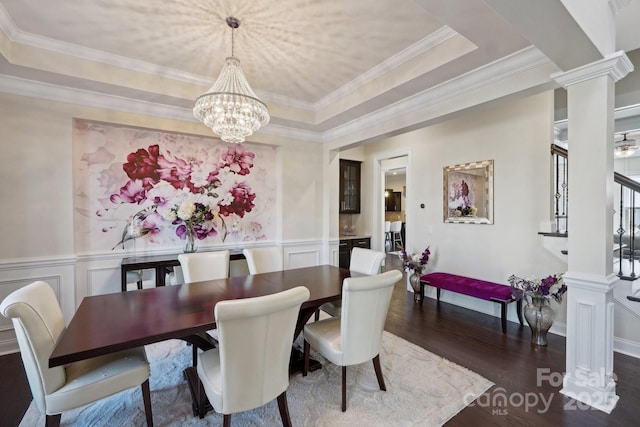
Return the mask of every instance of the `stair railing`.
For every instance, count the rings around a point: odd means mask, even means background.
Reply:
[[[624,175],[614,172],[614,181],[619,187],[619,204],[616,214],[618,223],[615,228],[614,237],[614,251],[617,255],[618,261],[618,276],[624,280],[635,280],[639,277],[635,274],[636,261],[640,261],[640,247],[640,240],[636,246],[636,237],[640,237],[640,206],[636,207],[636,200],[640,203],[640,184]],[[554,201],[554,216],[557,235],[567,235],[568,221],[568,151],[552,143],[551,152],[553,161]]]
[[[568,228],[568,151],[565,149],[554,144],[551,144],[551,151],[553,162],[554,205],[555,234],[559,235],[566,235]]]

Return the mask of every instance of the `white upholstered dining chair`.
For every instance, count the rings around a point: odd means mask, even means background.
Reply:
[[[346,367],[372,360],[380,388],[386,391],[379,358],[381,347],[382,335],[394,284],[402,278],[402,273],[397,270],[391,270],[377,275],[348,278],[344,280],[342,292],[342,301],[341,316],[308,323],[304,328],[304,359],[303,376],[307,375],[308,370],[310,347],[314,348],[330,362],[342,367],[342,412],[346,411]]]
[[[188,253],[179,254],[178,258],[185,284],[202,281],[227,278],[229,275],[229,268],[230,254],[229,250],[219,251]],[[193,361],[194,367],[197,363],[197,347],[193,345]],[[206,333],[215,340],[217,339],[213,329]]]
[[[386,256],[385,253],[364,248],[354,247],[351,252],[350,265],[350,271],[368,275],[374,275],[379,273],[382,263]],[[319,308],[332,316],[336,316],[340,315],[342,301],[339,300],[326,303]],[[319,316],[316,316],[316,320],[318,320]]]
[[[245,256],[250,274],[257,274],[284,270],[284,265],[283,252],[282,247],[274,246],[272,247],[248,248],[243,249],[243,255]]]
[[[197,373],[204,390],[215,411],[223,415],[223,426],[229,426],[231,414],[250,410],[264,405],[277,398],[280,413],[284,427],[291,425],[286,396],[286,391],[289,384],[289,365],[295,328],[301,304],[309,298],[309,290],[301,286],[278,293],[259,297],[218,302],[214,308],[215,318],[219,334],[219,347],[200,353],[197,367]],[[201,410],[200,417],[205,416]]]
[[[192,253],[182,253],[178,257],[185,283],[190,283],[209,280],[227,278],[229,274],[229,267],[230,253],[227,249],[223,251],[200,252]]]
[[[46,282],[37,281],[11,293],[0,303],[0,314],[12,320],[35,406],[46,415],[46,426],[59,426],[62,412],[86,405],[136,386],[141,386],[146,416],[147,426],[153,426],[149,383],[150,367],[143,347],[118,352],[51,368],[49,366],[49,358],[59,338],[65,329],[63,315],[54,292]]]

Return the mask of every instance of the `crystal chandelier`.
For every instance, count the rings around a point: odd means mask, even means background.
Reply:
[[[262,126],[268,123],[270,118],[265,104],[256,95],[249,85],[240,66],[239,60],[233,56],[234,39],[233,30],[239,27],[240,21],[232,16],[226,19],[227,24],[232,30],[231,56],[226,58],[222,71],[214,84],[208,91],[197,98],[193,112],[195,117],[209,127],[224,141],[230,143],[243,143],[245,139]]]

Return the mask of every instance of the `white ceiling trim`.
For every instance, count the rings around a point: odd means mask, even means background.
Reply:
[[[18,43],[46,50],[57,53],[133,71],[204,86],[211,86],[214,81],[214,77],[207,77],[170,68],[127,57],[45,37],[20,30],[16,25],[4,7],[0,3],[0,28],[12,43]],[[426,52],[457,34],[454,30],[447,26],[443,26],[438,30],[395,55],[315,103],[311,103],[264,91],[256,90],[256,94],[262,99],[295,108],[316,112],[337,101],[342,97],[373,81],[392,69]]]
[[[75,57],[138,72],[166,77],[190,83],[208,85],[212,83],[211,79],[181,71],[122,56],[86,47],[25,32],[17,28],[4,7],[0,3],[0,28],[7,36],[11,42],[18,43],[50,51],[61,54]]]
[[[283,126],[270,123],[260,129],[259,133],[290,139],[315,143],[322,143],[323,141],[322,133]]]
[[[16,36],[17,31],[17,26],[4,7],[0,2],[0,28],[7,36],[10,40],[14,40]]]
[[[181,120],[191,122],[197,122],[191,109],[184,108],[113,95],[90,91],[4,75],[0,75],[0,92],[21,96],[43,99],[51,101],[126,112],[147,115],[174,120]],[[273,124],[269,124],[260,130],[260,133],[310,142],[319,143],[323,141],[321,133],[293,128]]]
[[[614,137],[619,136],[625,133],[629,134],[640,130],[640,104],[630,105],[631,106],[619,107],[614,110]],[[568,142],[568,118],[554,122],[554,134],[556,143],[567,144]]]
[[[193,115],[192,110],[184,108],[118,96],[62,86],[4,75],[0,75],[0,92],[52,101],[127,112],[154,116],[164,118],[197,122]]]
[[[61,54],[137,72],[174,79],[180,81],[210,87],[214,83],[214,78],[160,66],[151,63],[58,40],[23,31],[18,28],[4,7],[0,3],[0,28],[12,43],[17,43]],[[311,103],[264,91],[256,90],[256,94],[263,100],[277,103],[300,109],[316,112],[336,102],[344,96],[373,81],[392,69],[424,53],[458,34],[453,29],[445,25],[433,33],[393,56],[315,103]]]
[[[336,127],[324,133],[324,141],[326,142],[339,139],[368,127],[374,127],[379,123],[388,121],[418,109],[441,102],[445,99],[454,97],[464,93],[469,93],[492,82],[498,81],[514,74],[519,73],[550,63],[549,59],[536,48],[528,47],[477,69],[464,74],[419,93],[344,124]]]
[[[601,60],[564,72],[555,73],[550,77],[566,88],[572,85],[581,83],[594,78],[608,75],[616,82],[623,78],[635,68],[624,51],[619,51],[606,56]]]
[[[1,3],[0,6],[0,28],[12,43],[18,43],[42,49],[69,56],[113,66],[132,71],[209,87],[214,83],[214,79],[166,67],[162,67],[151,63],[73,44],[36,35],[19,30],[13,22]],[[264,91],[255,90],[259,97],[263,99],[300,109],[313,110],[313,104],[296,100]]]
[[[261,129],[261,133],[309,142],[322,143],[344,137],[365,128],[402,117],[410,112],[474,90],[494,81],[549,63],[548,59],[532,46],[449,81],[361,117],[323,133],[304,130],[274,124],[270,124]],[[114,110],[192,122],[196,121],[190,109],[154,103],[146,101],[28,80],[4,75],[0,75],[0,92],[67,103]]]
[[[448,26],[444,26],[433,33],[396,54],[328,95],[314,104],[313,108],[316,112],[331,105],[333,103],[338,101],[345,96],[368,84],[404,63],[432,49],[452,37],[456,36],[458,33]]]

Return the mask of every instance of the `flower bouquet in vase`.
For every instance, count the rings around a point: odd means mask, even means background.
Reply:
[[[525,318],[531,329],[532,333],[531,340],[533,344],[543,346],[547,345],[546,334],[552,325],[554,318],[554,311],[548,304],[552,297],[556,302],[561,303],[563,295],[567,291],[567,287],[564,283],[563,278],[561,274],[554,274],[543,279],[539,279],[535,277],[526,278],[521,278],[514,275],[510,276],[508,280],[511,286],[513,296],[518,300],[527,299],[527,304],[524,309]]]
[[[428,246],[422,253],[414,253],[410,255],[407,253],[404,247],[401,247],[400,257],[403,263],[404,270],[409,274],[409,281],[414,292],[414,301],[419,301],[421,297],[420,292],[420,278],[423,274],[423,271],[429,260],[430,254],[430,250]]]
[[[186,253],[192,253],[197,251],[196,237],[199,240],[205,239],[212,231],[216,232],[213,223],[215,215],[209,206],[203,203],[186,200],[179,204],[165,211],[165,217],[176,225],[176,235],[181,239],[186,240],[184,251]]]

